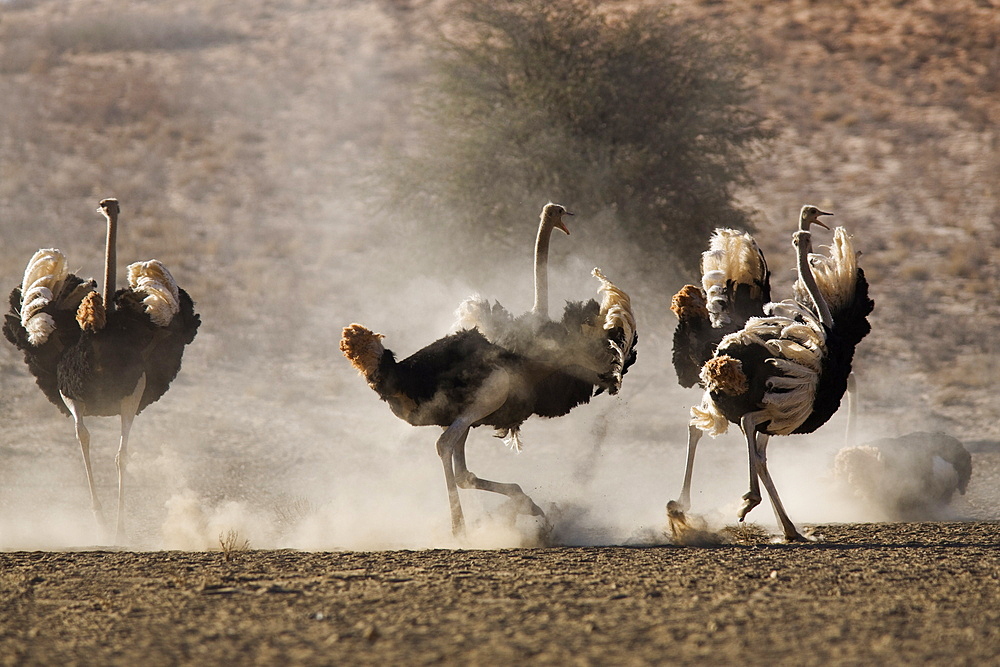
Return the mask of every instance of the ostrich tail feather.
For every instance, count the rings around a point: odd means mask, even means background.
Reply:
[[[374,332],[359,324],[351,324],[343,329],[340,349],[344,355],[374,389],[380,363],[385,350],[380,340],[385,336]]]
[[[742,284],[751,286],[749,296],[756,300],[766,300],[766,296],[762,292],[762,288],[767,278],[767,267],[762,254],[752,236],[748,233],[732,229],[721,228],[716,229],[710,241],[709,249],[702,254],[701,266],[702,272],[702,288],[707,298],[707,305],[713,328],[719,328],[731,323],[732,293],[733,285]]]
[[[615,354],[611,370],[612,382],[608,390],[610,394],[615,394],[621,386],[623,375],[634,354],[634,347],[636,340],[636,324],[629,295],[609,281],[598,268],[594,268],[591,274],[601,282],[599,290],[602,300],[600,312],[604,331],[617,334],[608,338],[608,344]]]
[[[39,312],[55,299],[68,275],[65,257],[59,249],[40,249],[33,255],[26,268],[22,281],[21,322],[28,335],[28,342],[35,347],[45,343],[55,327],[55,322],[50,314]]]
[[[857,254],[854,248],[852,238],[843,227],[836,227],[831,245],[822,247],[828,249],[828,254],[810,253],[809,262],[813,276],[823,297],[827,302],[835,321],[837,313],[843,311],[850,306],[854,299],[857,282],[858,267]],[[812,303],[801,281],[797,280],[794,286],[795,299],[803,303]]]
[[[720,355],[714,357],[704,364],[700,376],[701,382],[709,392],[718,392],[734,396],[743,395],[748,389],[748,379],[742,368],[742,362],[728,355]]]
[[[82,331],[94,332],[102,330],[105,326],[106,322],[106,311],[101,294],[96,291],[92,291],[85,296],[81,301],[76,314],[76,320]]]
[[[695,285],[688,284],[684,286],[672,297],[670,310],[677,316],[679,321],[683,322],[687,321],[709,319],[706,300],[701,288]]]
[[[855,495],[864,500],[870,500],[871,496],[876,495],[879,488],[883,483],[885,464],[882,452],[876,447],[866,444],[844,447],[835,454],[833,466],[833,475],[836,482],[846,487]]]
[[[604,323],[604,329],[609,330],[620,327],[626,334],[625,338],[630,340],[636,329],[635,319],[628,294],[613,284],[604,276],[599,268],[594,268],[592,273],[602,284],[598,292],[602,296],[601,313]]]
[[[690,424],[714,437],[724,434],[728,431],[729,423],[728,419],[724,416],[711,398],[710,392],[706,391],[703,396],[702,403],[698,406],[692,406],[690,410]]]
[[[520,436],[520,430],[519,425],[511,428],[496,429],[494,436],[501,439],[508,448],[517,453],[523,452],[523,443]]]
[[[173,277],[169,271],[159,260],[154,259],[143,262],[137,262],[128,266],[127,270],[129,287],[134,291],[143,295],[143,302],[146,313],[157,326],[166,327],[180,310],[180,300],[178,287]]]

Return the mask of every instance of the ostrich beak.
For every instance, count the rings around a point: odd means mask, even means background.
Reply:
[[[570,232],[568,228],[563,221],[561,217],[556,224],[555,227],[559,229],[569,236]],[[564,215],[574,215],[571,211],[564,211]]]
[[[818,216],[825,215],[833,215],[833,213],[821,211],[819,211],[816,218],[814,218],[812,222],[816,224],[825,229],[830,230],[830,228],[823,222],[818,219]]]

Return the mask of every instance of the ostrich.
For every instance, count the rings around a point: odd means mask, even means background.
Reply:
[[[480,425],[492,426],[501,437],[508,436],[515,447],[519,445],[519,428],[532,415],[556,418],[587,402],[605,386],[590,380],[579,369],[528,356],[490,341],[478,328],[464,329],[444,337],[400,361],[380,343],[383,336],[357,324],[344,328],[339,348],[396,416],[415,426],[436,425],[445,429],[437,441],[437,452],[443,464],[451,511],[452,530],[456,537],[464,533],[464,519],[457,488],[491,491],[509,496],[517,513],[544,517],[544,513],[517,485],[481,479],[467,469],[465,446],[470,429]],[[620,337],[633,320],[627,296],[594,271],[602,283],[603,301],[600,306],[597,326],[603,331],[619,330],[614,336]]]
[[[863,272],[859,267],[850,237],[842,227],[836,228],[830,256],[811,255],[811,224],[826,227],[817,217],[831,214],[809,205],[801,208],[798,231],[792,236],[797,255],[798,280],[795,286],[796,299],[767,305],[767,317],[749,319],[741,331],[726,336],[701,371],[701,380],[706,389],[701,405],[692,409],[692,424],[714,436],[726,432],[729,422],[739,424],[747,440],[751,484],[738,515],[741,520],[761,502],[760,481],[765,485],[786,541],[804,540],[786,514],[766,465],[766,446],[770,435],[810,433],[826,422],[836,411],[845,393],[856,346],[871,329],[866,317],[874,307]]]
[[[119,206],[117,199],[103,199],[98,210],[107,220],[107,237],[103,294],[97,291],[94,279],[84,280],[67,271],[65,255],[57,249],[40,249],[28,263],[21,286],[14,289],[10,296],[11,312],[6,315],[3,331],[7,339],[23,352],[25,361],[44,395],[65,414],[74,418],[76,435],[82,451],[93,511],[100,527],[104,525],[101,505],[97,497],[90,460],[90,436],[83,417],[121,415],[121,438],[116,460],[118,478],[117,543],[124,537],[125,490],[124,485],[129,433],[135,416],[165,393],[180,368],[184,347],[193,341],[200,322],[188,293],[178,287],[167,268],[156,259],[128,265],[128,287],[116,290],[116,241]]]
[[[925,520],[929,518],[938,518],[941,511],[952,499],[956,491],[964,496],[972,474],[972,456],[960,440],[940,432],[915,432],[896,437],[882,438],[859,445],[846,446],[837,453],[834,460],[834,477],[845,490],[865,503],[873,506],[891,520]]]
[[[597,387],[597,394],[605,390],[614,395],[620,390],[623,377],[636,358],[637,333],[628,295],[608,281],[597,268],[591,273],[601,281],[600,293],[607,299],[610,293],[616,304],[613,320],[606,319],[601,305],[594,299],[584,302],[567,302],[561,322],[549,319],[548,258],[552,230],[558,229],[568,235],[569,231],[563,219],[563,215],[574,215],[561,205],[550,202],[543,207],[536,236],[534,259],[534,302],[531,310],[515,318],[501,304],[473,296],[463,302],[456,311],[459,328],[478,328],[488,340],[516,353],[555,365]]]
[[[749,318],[764,316],[764,307],[770,300],[770,274],[763,254],[750,234],[731,229],[720,229],[714,231],[708,250],[701,255],[702,285],[686,285],[673,296],[671,309],[679,320],[674,332],[672,360],[680,385],[689,388],[699,383],[699,374],[702,367],[713,355],[718,344],[725,336],[740,330]],[[689,424],[686,463],[681,493],[672,509],[687,510],[690,506],[690,490],[696,449],[703,431]]]

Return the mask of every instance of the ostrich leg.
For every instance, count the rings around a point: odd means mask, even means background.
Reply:
[[[749,467],[749,481],[750,487],[748,491],[743,497],[744,502],[738,513],[738,518],[742,522],[747,514],[761,502],[762,498],[760,491],[758,473],[759,460],[757,454],[757,445],[756,420],[753,413],[748,413],[742,417],[740,426],[747,440]]]
[[[454,441],[456,429],[462,429],[462,438],[467,437],[469,426],[463,426],[456,422],[445,429],[444,433],[438,439],[436,448],[443,465],[451,515],[453,535],[458,536],[463,535],[465,530],[465,523],[455,478],[453,463]]]
[[[121,436],[119,449],[116,455],[116,464],[118,475],[118,507],[115,542],[119,545],[124,537],[125,493],[125,473],[127,462],[128,439],[131,427],[139,406],[146,384],[146,375],[142,373],[132,394],[121,400]]]
[[[454,461],[456,478],[459,486],[467,489],[471,488],[498,493],[508,496],[515,504],[518,513],[545,517],[544,513],[521,488],[517,483],[502,483],[479,478],[467,468],[465,456],[464,438],[454,452]]]
[[[82,405],[60,393],[62,400],[73,416],[76,436],[81,447],[91,498],[92,508],[98,527],[102,534],[106,531],[101,505],[98,499],[94,482],[90,457],[90,434],[83,421],[82,414]]]
[[[797,541],[808,541],[797,530],[785,511],[778,495],[776,487],[767,469],[766,450],[768,439],[767,434],[759,434],[763,437],[757,438],[755,450],[757,474],[770,496],[775,515],[782,528],[784,536],[786,542]]]
[[[845,435],[845,446],[851,446],[854,442],[857,424],[858,398],[855,374],[852,372],[848,375],[846,393],[847,401],[847,423]]]
[[[679,509],[686,511],[690,508],[690,492],[696,449],[702,435],[702,431],[695,426],[689,425],[689,433],[687,445],[687,456],[685,472],[682,485],[682,489],[678,501]]]
[[[506,372],[498,370],[489,377],[478,390],[474,402],[442,433],[437,442],[437,451],[443,465],[451,510],[453,534],[457,536],[464,534],[464,520],[457,488],[483,488],[469,481],[469,477],[475,478],[468,470],[465,464],[464,446],[471,426],[478,421],[499,409],[508,398],[510,379]],[[517,485],[498,485],[515,487],[520,494],[526,498]],[[503,493],[512,494],[501,490],[486,488]]]

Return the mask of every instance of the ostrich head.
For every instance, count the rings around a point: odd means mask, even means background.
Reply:
[[[541,221],[544,226],[551,228],[556,228],[568,235],[570,233],[562,219],[563,215],[574,215],[561,205],[550,202],[544,206],[541,215]]]
[[[97,211],[109,219],[116,218],[120,211],[119,203],[117,199],[113,198],[107,198],[100,201]]]
[[[833,213],[822,211],[818,207],[810,205],[804,205],[800,212],[799,231],[809,231],[810,225],[815,224],[828,230],[831,229],[825,224],[819,220],[819,216],[829,215],[833,215]]]

